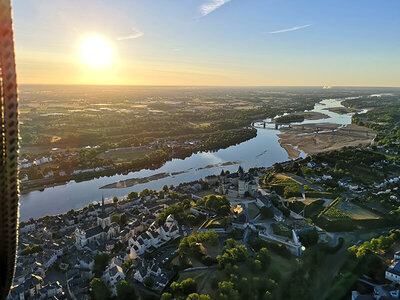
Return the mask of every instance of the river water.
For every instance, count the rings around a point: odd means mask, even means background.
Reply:
[[[116,175],[108,177],[103,177],[82,182],[71,181],[63,185],[47,188],[43,191],[34,191],[20,196],[20,220],[24,221],[30,218],[37,218],[47,215],[52,215],[62,213],[72,209],[79,209],[102,198],[102,192],[107,200],[115,196],[122,197],[133,191],[140,191],[146,188],[160,191],[165,184],[177,185],[182,182],[192,181],[213,174],[218,174],[223,170],[236,171],[239,164],[245,169],[252,167],[265,167],[288,160],[288,153],[280,146],[277,135],[281,132],[272,128],[272,124],[264,128],[257,128],[257,137],[234,146],[214,152],[203,152],[195,154],[185,159],[173,159],[157,170],[142,170],[138,172],[132,172],[126,175]],[[330,123],[346,125],[351,123],[352,114],[345,114],[341,115],[327,110],[327,108],[342,107],[341,103],[342,99],[325,99],[315,105],[313,112],[320,112],[326,114],[329,118],[317,120],[306,120],[302,122],[293,124]],[[128,188],[116,189],[98,189],[105,185],[126,179],[147,177],[159,173],[174,173],[176,172],[185,172],[178,175],[170,176]],[[225,167],[220,165],[227,162],[235,162]],[[304,157],[305,153],[301,152],[300,156]]]

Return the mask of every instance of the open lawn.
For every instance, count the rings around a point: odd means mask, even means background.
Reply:
[[[196,195],[196,196],[204,198],[202,197],[204,197],[214,193],[213,189],[210,189],[206,190],[202,190],[194,194]]]
[[[351,218],[357,220],[375,219],[379,219],[380,217],[372,212],[366,209],[360,207],[352,203],[344,201],[343,201],[336,205],[337,208],[344,212]]]
[[[375,220],[380,219],[380,216],[351,202],[343,200],[338,200],[340,201],[336,203],[326,211],[324,214],[327,218],[332,220],[335,219],[349,218],[355,220]]]
[[[260,211],[256,205],[255,203],[249,203],[248,206],[248,210],[250,218],[253,219],[260,213]]]
[[[295,260],[294,258],[288,259],[284,258],[281,256],[269,250],[269,254],[271,258],[271,263],[268,269],[278,269],[282,276],[282,278],[285,278],[289,276],[289,275],[293,270],[296,264],[295,265]]]
[[[322,199],[319,198],[307,198],[301,202],[305,204],[305,205],[309,205],[314,202]]]
[[[206,250],[206,254],[212,256],[212,257],[216,257],[217,255],[221,254],[222,250],[222,248],[219,243],[216,245],[211,245],[207,243],[204,245]]]

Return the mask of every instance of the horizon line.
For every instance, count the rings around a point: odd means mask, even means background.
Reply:
[[[76,83],[19,83],[18,86],[27,85],[31,85],[54,86],[114,86],[137,87],[233,87],[293,87],[312,87],[324,89],[323,88],[325,85],[191,85],[183,84],[185,85],[165,84],[105,84],[98,84]],[[365,85],[334,85],[327,89],[348,87],[359,88],[400,88],[400,84],[399,86]]]

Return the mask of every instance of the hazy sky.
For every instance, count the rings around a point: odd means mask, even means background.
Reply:
[[[400,86],[400,0],[190,0],[19,0],[13,2],[18,78],[20,83],[95,84],[206,85],[333,85]],[[80,50],[82,42],[87,36],[101,36],[111,45],[114,63],[104,68],[93,68],[82,63]]]

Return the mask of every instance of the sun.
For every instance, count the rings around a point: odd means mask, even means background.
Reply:
[[[97,36],[89,36],[84,39],[81,44],[81,57],[84,64],[93,68],[103,68],[111,66],[113,62],[113,53],[112,48],[109,42],[107,42],[104,38]]]

